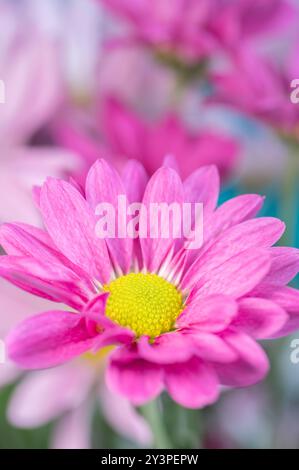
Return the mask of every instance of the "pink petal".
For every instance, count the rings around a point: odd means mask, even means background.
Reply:
[[[51,449],[91,449],[91,429],[92,425],[91,412],[87,403],[80,406],[64,415],[58,422],[55,427],[51,441]]]
[[[111,272],[111,268],[105,241],[100,239],[96,238],[95,228],[96,220],[94,215],[81,195],[71,184],[64,181],[55,180],[50,178],[43,186],[41,192],[41,209],[44,222],[49,234],[60,251],[71,261],[83,269],[91,276],[98,279],[104,283],[109,281]]]
[[[266,250],[260,249],[249,249],[232,257],[224,263],[204,275],[196,288],[196,296],[201,297],[219,293],[238,298],[244,295],[253,289],[265,276],[269,270],[270,266],[270,255]]]
[[[131,264],[132,248],[133,242],[132,238],[127,237],[125,232],[123,237],[118,236],[118,217],[127,215],[118,212],[118,196],[122,196],[125,197],[127,205],[127,198],[125,188],[117,172],[104,160],[99,160],[90,168],[86,181],[86,197],[93,210],[96,211],[97,207],[100,203],[109,203],[114,207],[116,220],[115,221],[115,237],[107,238],[107,243],[111,254],[115,264],[119,265],[123,272],[127,273]],[[124,228],[126,228],[126,219],[124,219],[125,224]]]
[[[140,242],[145,266],[149,271],[154,272],[158,270],[169,251],[173,245],[173,234],[172,225],[170,222],[169,232],[169,236],[165,238],[161,238],[161,223],[158,229],[158,233],[159,237],[155,238],[150,235],[150,203],[165,203],[170,204],[174,202],[181,206],[183,199],[183,191],[182,184],[178,175],[174,170],[164,167],[162,167],[154,174],[147,185],[143,200],[143,205],[147,212],[147,233],[149,235],[145,238],[140,238]],[[140,218],[145,217],[144,213],[141,209]],[[181,227],[174,227],[175,230]]]
[[[255,216],[262,207],[264,198],[258,195],[252,194],[244,194],[246,195],[241,195],[227,201],[220,206],[211,216],[207,227],[207,231],[205,231],[205,239],[215,236],[220,232],[226,230],[231,226],[238,224]]]
[[[103,126],[105,135],[115,153],[126,156],[128,158],[142,158],[139,150],[143,148],[145,135],[145,130],[141,120],[140,120],[131,112],[118,101],[109,97],[104,103],[103,110]]]
[[[103,414],[110,425],[114,429],[120,434],[127,438],[144,446],[149,446],[152,444],[153,438],[151,430],[147,422],[137,411],[127,399],[120,395],[115,393],[111,390],[108,390],[104,384],[102,384],[99,393],[99,399]]]
[[[63,311],[51,311],[30,317],[19,324],[7,337],[6,342],[9,357],[21,367],[32,369],[45,368],[57,365],[67,361],[74,357],[78,356],[91,349],[94,343],[96,336],[90,336],[87,330],[84,318],[74,313]]]
[[[267,284],[280,286],[288,283],[296,276],[299,271],[299,250],[295,248],[283,247],[274,247],[270,250],[273,257],[271,265],[269,272],[263,281],[263,284],[267,285]]]
[[[199,359],[193,358],[186,363],[167,366],[165,369],[165,385],[170,395],[176,402],[185,407],[192,408],[199,408],[210,404],[216,401],[219,394],[219,390],[217,377],[212,367],[202,363]]]
[[[17,223],[11,224],[2,224],[0,228],[0,242],[6,253],[10,255],[21,256],[36,255],[36,249],[43,247],[45,252],[47,247],[49,251],[54,248],[54,246],[48,234],[43,230],[27,224]]]
[[[249,336],[244,333],[233,331],[228,331],[222,338],[234,349],[238,356],[237,360],[228,364],[214,364],[216,370],[222,384],[232,386],[247,386],[255,384],[264,378],[268,371],[269,367],[268,359],[262,348]]]
[[[182,281],[183,287],[187,288],[192,286],[206,273],[225,262],[237,254],[242,252],[247,249],[256,247],[260,248],[269,247],[275,243],[280,237],[285,229],[285,225],[279,220],[274,218],[256,218],[258,219],[249,220],[230,228],[219,235],[215,241],[204,250],[201,253],[191,266]]]
[[[235,301],[224,295],[213,295],[206,298],[201,298],[197,299],[195,298],[189,302],[187,300],[187,306],[185,309],[176,321],[177,327],[181,328],[182,327],[195,326],[204,331],[216,332],[225,329],[237,313],[237,305]]]
[[[184,200],[191,203],[200,202],[204,204],[205,215],[207,211],[213,211],[216,207],[219,195],[220,183],[219,174],[216,166],[211,165],[202,167],[192,173],[184,182]]]
[[[86,287],[79,277],[72,271],[60,263],[56,264],[27,257],[11,256],[0,256],[0,275],[13,284],[30,293],[52,301],[65,303],[73,308],[80,308],[83,303],[87,301],[88,291]]]
[[[138,350],[141,357],[146,360],[160,364],[166,364],[180,362],[184,362],[191,358],[194,353],[194,349],[192,344],[187,335],[183,335],[175,332],[171,332],[162,335],[156,338],[153,344],[149,343],[149,338],[144,336],[139,339],[138,344]]]
[[[43,371],[34,371],[24,377],[14,391],[10,400],[7,412],[10,423],[17,427],[26,428],[33,428],[41,426],[65,412],[77,408],[85,399],[92,384],[92,375],[88,368],[69,364],[63,366]]]
[[[288,319],[288,316],[285,310],[272,301],[260,298],[249,297],[239,300],[239,310],[238,314],[233,321],[232,324],[235,328],[244,332],[258,339],[264,339],[270,337],[275,333],[281,329]]]
[[[289,287],[279,287],[275,286],[270,289],[266,294],[271,301],[276,303],[289,314],[289,318],[282,328],[273,335],[273,337],[278,337],[287,335],[293,332],[299,328],[299,290]]]
[[[141,202],[148,180],[148,177],[142,164],[135,160],[129,160],[125,166],[123,172],[122,177],[123,183],[125,187],[127,196],[130,203]]]
[[[195,355],[204,361],[225,363],[230,362],[236,360],[237,356],[234,350],[218,335],[205,332],[201,332],[200,330],[193,330],[191,329],[184,334],[186,335],[193,344],[194,352]]]
[[[116,361],[112,359],[106,370],[106,379],[108,387],[114,392],[122,395],[131,401],[134,405],[139,406],[156,397],[160,394],[163,388],[162,371],[161,365],[153,364],[141,359],[132,360],[131,362],[126,362]]]

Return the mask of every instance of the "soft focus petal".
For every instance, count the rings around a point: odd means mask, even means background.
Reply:
[[[88,368],[68,364],[63,366],[44,371],[34,371],[24,377],[14,391],[10,400],[7,412],[10,423],[17,427],[26,428],[32,428],[41,426],[65,412],[77,408],[86,397],[91,385],[92,375]]]

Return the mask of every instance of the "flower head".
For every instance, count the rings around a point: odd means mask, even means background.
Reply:
[[[253,3],[249,0],[237,0],[233,1],[217,0],[168,0],[161,2],[161,0],[145,0],[138,2],[131,0],[102,0],[112,11],[125,20],[132,26],[131,40],[137,40],[156,49],[163,51],[169,54],[175,54],[187,61],[199,60],[209,56],[216,51],[223,48],[231,52],[242,42],[252,40],[255,36],[279,30],[289,24],[294,13],[291,3],[285,0],[260,0]]]
[[[92,166],[87,177],[85,191],[62,180],[50,179],[40,189],[39,204],[46,231],[22,224],[8,224],[1,227],[1,242],[8,255],[0,260],[0,274],[25,290],[53,301],[66,303],[73,310],[67,311],[57,309],[28,318],[13,330],[7,338],[9,356],[23,368],[44,368],[58,365],[87,352],[95,353],[108,345],[114,345],[106,371],[106,380],[110,389],[127,397],[135,404],[141,404],[155,397],[165,388],[178,403],[188,407],[202,407],[217,400],[221,385],[246,386],[261,380],[268,370],[268,358],[255,340],[283,335],[299,326],[298,291],[285,286],[298,271],[299,255],[296,249],[272,246],[284,232],[284,224],[275,218],[254,218],[264,199],[257,195],[241,195],[216,208],[219,186],[218,172],[214,167],[204,167],[194,172],[183,183],[176,171],[166,166],[159,169],[148,182],[143,166],[134,161],[128,162],[121,177],[106,161],[98,161]],[[182,204],[186,201],[203,203],[203,246],[191,250],[188,236],[152,237],[150,231],[134,239],[129,236],[108,237],[104,239],[96,235],[96,227],[99,216],[97,209],[99,202],[114,205],[119,222],[117,197],[125,194],[129,202],[142,202],[139,218],[139,227],[143,216],[150,223],[148,212],[142,212],[153,203]],[[193,218],[191,228],[197,222]]]

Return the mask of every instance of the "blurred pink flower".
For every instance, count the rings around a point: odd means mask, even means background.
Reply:
[[[251,48],[243,48],[238,55],[236,55],[234,64],[227,72],[217,74],[213,77],[213,81],[216,87],[216,97],[212,100],[231,105],[235,108],[243,112],[263,121],[277,130],[281,132],[287,132],[288,134],[299,135],[298,123],[299,121],[299,107],[291,102],[290,96],[292,91],[291,84],[292,80],[299,77],[299,40],[293,42],[290,52],[282,60],[278,61],[257,53]]]
[[[95,403],[99,406],[105,418],[115,431],[127,438],[144,446],[150,445],[152,441],[150,429],[144,419],[127,400],[119,395],[107,390],[103,377],[102,370],[105,364],[104,358],[83,358],[50,370],[31,372],[17,386],[12,395],[8,406],[7,413],[9,422],[17,427],[24,428],[33,428],[41,426],[52,420],[56,420],[50,444],[51,448],[92,448],[92,421]]]
[[[106,371],[106,381],[111,390],[126,397],[134,404],[139,405],[153,399],[165,388],[174,400],[186,407],[202,407],[217,400],[221,385],[248,386],[261,380],[268,371],[268,358],[256,340],[284,335],[299,327],[298,291],[286,286],[299,270],[298,249],[272,246],[284,232],[284,224],[275,218],[254,218],[264,202],[259,195],[243,195],[228,201],[218,208],[219,177],[215,167],[207,166],[195,171],[182,183],[177,171],[165,166],[158,170],[148,182],[141,163],[130,161],[125,168],[122,179],[108,163],[101,159],[93,165],[87,177],[85,193],[70,183],[50,178],[41,188],[39,203],[46,231],[22,224],[6,224],[1,227],[1,242],[8,255],[0,258],[0,273],[6,279],[25,290],[41,297],[67,304],[73,311],[56,309],[33,316],[20,323],[7,337],[8,356],[22,367],[32,369],[56,366],[89,352],[94,354],[103,347],[114,345]],[[203,202],[204,208],[204,244],[199,250],[189,250],[187,239],[140,237],[133,242],[132,238],[98,238],[95,229],[97,219],[94,211],[99,202],[109,202],[115,206],[119,194],[127,194],[128,201],[141,201],[147,209],[151,203]]]
[[[86,164],[86,169],[102,154],[121,169],[128,159],[135,159],[140,161],[150,176],[162,165],[165,156],[174,157],[177,163],[177,169],[184,178],[200,166],[211,164],[216,164],[223,177],[233,172],[237,164],[238,143],[234,139],[217,132],[208,130],[189,130],[177,114],[169,113],[157,122],[147,122],[134,112],[115,99],[109,98],[104,100],[101,112],[100,125],[95,129],[87,130],[83,133],[80,126],[76,124],[63,123],[57,130],[56,134],[59,144],[63,145],[84,157]]]
[[[277,31],[294,21],[294,9],[289,1],[283,0],[260,0],[252,2],[251,0],[163,0],[101,0],[112,12],[125,19],[132,27],[132,32],[127,41],[139,41],[158,50],[173,53],[181,57],[185,60],[199,60],[210,55],[216,51],[223,49],[231,53],[240,43],[255,39],[258,35]]]
[[[6,6],[1,11],[0,25],[7,25],[0,33],[5,45],[1,51],[0,66],[0,76],[5,84],[5,103],[0,104],[0,168],[0,221],[17,219],[29,222],[38,222],[38,216],[31,199],[31,186],[41,184],[48,175],[62,176],[74,170],[79,165],[73,153],[47,146],[30,146],[30,141],[36,132],[40,130],[52,117],[57,110],[60,102],[63,89],[57,59],[57,49],[55,45],[31,31],[23,30],[22,26],[16,21],[13,10]],[[11,27],[7,28],[10,20]]]

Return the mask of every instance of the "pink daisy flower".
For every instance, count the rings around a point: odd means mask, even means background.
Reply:
[[[269,368],[267,356],[256,340],[284,335],[299,326],[298,291],[285,286],[298,272],[299,262],[298,249],[272,246],[284,232],[284,224],[275,218],[254,218],[262,205],[263,198],[257,195],[241,195],[216,208],[219,188],[219,178],[215,167],[204,167],[196,171],[183,182],[176,171],[166,166],[159,169],[148,182],[143,167],[137,162],[129,162],[121,178],[105,161],[98,161],[90,168],[84,191],[67,182],[51,178],[42,186],[39,196],[39,204],[46,231],[22,224],[8,224],[1,227],[1,242],[7,254],[0,259],[0,274],[23,289],[50,300],[67,304],[72,310],[55,309],[28,318],[11,331],[7,338],[8,355],[21,367],[32,369],[53,367],[89,352],[95,353],[108,345],[114,345],[105,373],[107,385],[113,392],[126,396],[134,405],[141,405],[154,398],[166,389],[175,401],[186,407],[202,407],[216,401],[222,386],[247,386],[262,380]],[[95,209],[100,201],[116,205],[117,196],[124,193],[130,201],[142,201],[145,207],[154,202],[177,203],[200,201],[204,206],[204,245],[198,250],[188,250],[183,241],[172,238],[100,238],[95,235],[96,218]]]
[[[139,42],[143,44],[168,53],[173,53],[181,57],[186,61],[193,61],[208,57],[220,50],[232,53],[242,43],[255,40],[257,36],[281,31],[294,20],[294,9],[290,1],[282,0],[260,0],[253,2],[249,0],[165,0],[161,3],[161,0],[101,0],[110,10],[129,24],[132,30],[127,37],[126,42]]]
[[[179,115],[173,112],[168,112],[156,122],[150,122],[112,96],[104,98],[101,108],[98,111],[100,115],[100,122],[92,126],[82,123],[86,130],[82,133],[82,127],[72,121],[60,123],[54,131],[59,144],[64,146],[84,157],[87,168],[97,159],[99,154],[104,153],[115,166],[122,168],[128,159],[135,159],[140,161],[149,175],[153,174],[163,163],[164,155],[171,155],[175,157],[178,171],[182,177],[186,177],[199,167],[212,164],[217,165],[222,177],[226,177],[237,167],[239,158],[239,143],[233,138],[220,131],[212,131],[208,129],[190,129]],[[79,181],[81,181],[82,172],[80,172]]]

